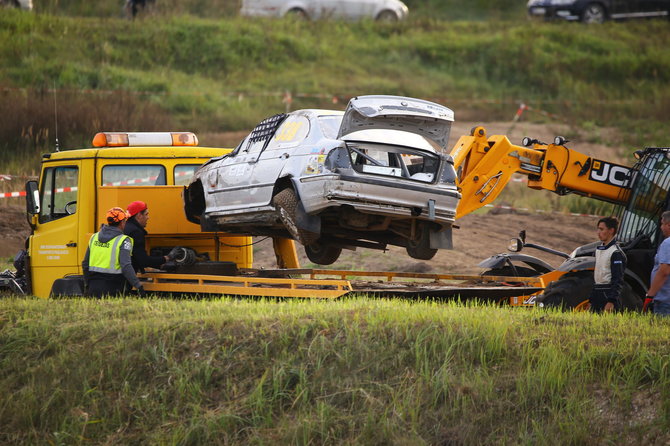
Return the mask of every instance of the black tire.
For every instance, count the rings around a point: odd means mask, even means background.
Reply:
[[[303,10],[299,8],[294,8],[290,10],[285,14],[285,17],[296,20],[306,20],[309,18],[306,12]]]
[[[606,12],[604,8],[601,4],[597,3],[589,3],[586,7],[582,13],[581,18],[581,22],[588,24],[601,24],[607,20],[607,16]]]
[[[376,21],[390,23],[394,23],[398,21],[398,16],[393,11],[389,10],[384,10],[379,13],[375,19]]]
[[[584,307],[588,301],[594,282],[592,271],[579,271],[581,272],[569,273],[564,275],[549,284],[542,295],[539,296],[537,300],[542,306],[547,307],[560,308],[566,310],[571,310]]]
[[[322,244],[317,242],[304,246],[305,253],[310,261],[316,264],[323,265],[331,265],[338,259],[341,253],[342,249],[335,246]]]
[[[296,240],[303,245],[307,245],[313,243],[318,239],[319,235],[299,228],[297,224],[297,220],[298,200],[295,193],[292,189],[288,188],[278,193],[273,199],[273,203],[279,213],[279,217],[292,238]]]
[[[621,293],[621,298],[622,310],[634,311],[638,311],[638,312],[642,310],[644,295],[638,295],[634,290],[628,283],[624,283]]]
[[[422,260],[431,260],[436,254],[438,250],[430,248],[430,230],[428,224],[423,224],[418,226],[420,232],[419,237],[415,240],[408,240],[407,243],[406,250],[409,256],[415,259]]]

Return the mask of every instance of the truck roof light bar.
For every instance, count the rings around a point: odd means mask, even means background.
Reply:
[[[93,140],[93,146],[102,148],[105,147],[126,147],[149,146],[198,146],[198,137],[193,132],[101,132],[96,134]]]

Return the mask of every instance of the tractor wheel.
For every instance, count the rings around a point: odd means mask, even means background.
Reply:
[[[279,192],[273,199],[273,203],[279,212],[279,217],[292,238],[293,238],[303,245],[307,245],[317,240],[319,235],[299,228],[297,224],[297,212],[299,203],[295,193],[292,189],[288,188]]]
[[[623,310],[634,311],[641,311],[642,309],[644,296],[639,296],[628,283],[624,282],[623,287],[621,293],[621,302]]]
[[[304,246],[305,252],[309,260],[315,264],[326,265],[333,264],[340,256],[342,249],[338,247],[330,245],[325,245],[317,241],[317,242]]]
[[[574,273],[569,273],[550,283],[545,290],[543,294],[538,297],[538,301],[545,307],[549,307],[560,308],[566,310],[585,310],[589,308],[588,301],[594,282],[592,271],[582,271]]]
[[[436,249],[430,248],[430,232],[429,225],[423,224],[419,226],[420,234],[417,240],[408,240],[407,243],[406,250],[409,256],[415,259],[422,260],[431,260],[436,254],[438,250]]]

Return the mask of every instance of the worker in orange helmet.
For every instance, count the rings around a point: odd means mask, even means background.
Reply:
[[[131,260],[133,245],[133,239],[122,233],[127,221],[127,213],[121,207],[115,207],[108,210],[106,214],[106,225],[102,225],[101,229],[91,237],[82,264],[86,286],[87,294],[96,297],[124,295],[132,287],[137,289],[142,297],[146,294],[133,268]]]
[[[174,249],[166,256],[152,256],[147,254],[145,237],[148,233],[145,229],[147,225],[149,217],[149,212],[147,204],[142,201],[134,201],[128,205],[127,210],[129,218],[124,230],[124,234],[128,235],[134,240],[132,260],[133,266],[137,271],[144,272],[145,268],[150,267],[159,269],[168,261],[173,259],[176,253]]]

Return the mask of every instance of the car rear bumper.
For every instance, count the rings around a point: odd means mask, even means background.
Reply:
[[[348,205],[363,213],[403,218],[414,218],[433,221],[441,225],[451,225],[454,221],[460,195],[455,189],[431,187],[399,181],[390,181],[340,175],[324,175],[308,177],[301,179],[299,194],[305,210],[309,214],[318,213],[329,207]]]

